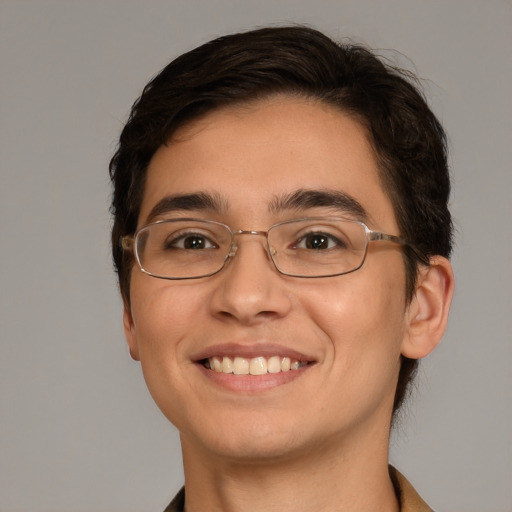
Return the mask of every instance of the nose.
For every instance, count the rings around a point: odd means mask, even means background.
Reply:
[[[232,319],[246,325],[251,325],[262,321],[266,321],[283,317],[289,313],[292,303],[285,282],[285,278],[277,270],[270,257],[266,241],[265,232],[253,231],[238,231],[235,244],[231,252],[229,261],[225,268],[220,273],[216,275],[217,285],[212,296],[211,304],[212,312],[215,316],[225,319]]]

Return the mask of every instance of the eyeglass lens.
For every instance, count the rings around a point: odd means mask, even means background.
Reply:
[[[334,218],[302,219],[280,223],[269,229],[267,236],[270,255],[280,273],[301,277],[319,277],[337,275],[353,271],[360,267],[364,260],[367,242],[365,226],[359,222]],[[231,231],[229,227],[216,222],[185,219],[174,219],[148,225],[137,233],[135,241],[137,258],[142,269],[153,276],[172,279],[196,278],[211,275],[222,269],[231,252],[233,243],[239,243],[236,239],[238,234]]]

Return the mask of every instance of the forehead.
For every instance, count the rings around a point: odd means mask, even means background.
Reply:
[[[264,209],[270,214],[275,203],[299,190],[338,192],[356,200],[377,224],[395,222],[392,206],[380,183],[377,162],[364,128],[356,120],[334,108],[315,101],[284,97],[280,97],[245,105],[214,111],[178,130],[168,144],[159,148],[150,162],[139,220],[143,224],[154,207],[164,197],[203,193],[215,196],[226,211],[241,213],[247,217],[262,215]]]

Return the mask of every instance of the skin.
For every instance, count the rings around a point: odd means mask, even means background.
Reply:
[[[436,346],[444,329],[454,281],[448,261],[438,258],[421,271],[417,294],[410,305],[405,302],[405,274],[400,246],[386,242],[371,243],[363,268],[348,275],[321,279],[301,279],[279,275],[266,253],[264,237],[240,236],[236,255],[219,274],[198,280],[170,281],[147,276],[134,266],[131,277],[130,306],[125,308],[124,324],[131,355],[140,361],[149,390],[162,411],[181,433],[187,493],[187,511],[204,510],[399,510],[387,470],[390,421],[401,356],[424,357]],[[394,210],[379,181],[376,160],[362,126],[342,112],[316,102],[282,97],[213,112],[181,129],[169,144],[160,148],[150,162],[138,226],[146,225],[153,207],[165,196],[203,192],[222,196],[222,208],[172,212],[176,215],[215,220],[237,229],[266,231],[273,223],[296,217],[330,215],[355,216],[326,206],[276,211],[268,207],[273,199],[302,189],[339,191],[356,199],[366,211],[366,222],[370,228],[399,236]],[[210,349],[212,354],[224,350],[238,355],[294,351],[311,363],[288,381],[268,379],[264,386],[243,377],[230,376],[221,382],[196,361]],[[163,212],[150,220],[168,218],[171,214]]]

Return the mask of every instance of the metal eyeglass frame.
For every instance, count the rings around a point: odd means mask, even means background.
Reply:
[[[238,247],[234,242],[235,235],[253,235],[266,237],[266,250],[276,270],[283,275],[300,278],[317,278],[334,277],[351,273],[361,269],[366,259],[369,243],[373,241],[387,241],[411,248],[418,260],[426,265],[430,264],[428,258],[416,246],[401,237],[371,230],[364,222],[340,217],[304,217],[279,222],[269,227],[267,231],[247,230],[238,230],[234,231],[227,225],[216,221],[194,218],[163,219],[142,226],[132,235],[125,235],[120,238],[120,244],[123,251],[128,251],[132,253],[141,271],[148,275],[159,279],[176,280],[198,279],[212,276],[220,272],[235,255]],[[269,244],[268,235],[274,228],[285,224],[308,221],[325,221],[325,220],[350,222],[362,226],[366,235],[364,253],[361,262],[357,267],[347,271],[324,275],[302,275],[285,272],[280,269],[274,258],[275,250],[273,251]],[[222,226],[231,234],[231,240],[229,249],[219,268],[209,273],[190,277],[171,277],[154,274],[145,269],[141,263],[137,247],[137,238],[142,231],[153,225],[177,222],[197,222]]]

